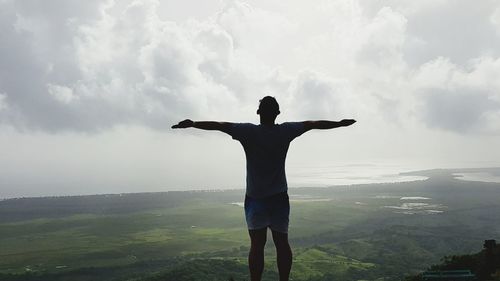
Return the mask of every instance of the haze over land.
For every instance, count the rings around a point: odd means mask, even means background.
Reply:
[[[201,189],[244,188],[244,155],[239,144],[222,134],[189,130],[172,132],[170,126],[183,118],[225,120],[239,122],[259,122],[255,113],[258,101],[264,95],[276,96],[281,105],[280,123],[291,120],[355,118],[356,126],[327,132],[311,132],[293,142],[287,162],[291,186],[344,184],[356,178],[368,182],[401,172],[437,168],[500,167],[500,48],[500,4],[496,1],[326,1],[317,2],[268,0],[242,1],[196,0],[174,1],[75,1],[53,0],[40,2],[0,0],[0,198],[10,197]]]

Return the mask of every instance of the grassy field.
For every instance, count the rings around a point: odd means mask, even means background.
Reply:
[[[0,274],[1,280],[28,280],[37,275],[39,280],[82,280],[153,280],[159,274],[164,274],[161,280],[170,280],[168,276],[187,274],[187,281],[192,274],[218,274],[206,272],[220,267],[228,271],[212,280],[228,280],[228,276],[245,279],[246,257],[249,243],[242,207],[232,203],[242,201],[243,191],[233,190],[216,192],[174,192],[70,197],[17,199],[0,201]],[[438,261],[444,255],[480,251],[483,239],[492,239],[500,237],[500,185],[484,183],[460,181],[446,176],[446,171],[441,171],[425,181],[406,183],[367,185],[346,187],[290,189],[291,207],[290,239],[294,252],[293,280],[327,280],[332,277],[342,280],[375,279],[399,280],[405,275],[417,272]],[[269,278],[276,275],[275,255],[271,238],[266,248],[266,266]],[[186,269],[195,265],[200,271]]]

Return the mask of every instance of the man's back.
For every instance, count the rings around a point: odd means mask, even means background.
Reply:
[[[303,122],[288,122],[288,123],[269,125],[256,125],[248,123],[233,123],[228,133],[236,140],[240,141],[245,151],[246,157],[247,175],[246,179],[247,183],[247,195],[254,198],[264,198],[278,193],[287,191],[287,183],[285,171],[285,161],[290,142],[295,138],[305,132]]]

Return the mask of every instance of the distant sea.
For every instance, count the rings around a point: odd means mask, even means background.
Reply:
[[[322,187],[342,185],[372,184],[377,183],[388,183],[405,182],[423,180],[427,179],[427,176],[409,175],[405,173],[433,169],[468,170],[472,171],[458,172],[453,172],[453,176],[460,180],[490,182],[500,183],[500,174],[494,173],[486,167],[500,167],[500,163],[485,163],[481,162],[473,163],[456,163],[452,165],[438,165],[426,164],[420,165],[410,164],[406,165],[396,164],[369,164],[327,165],[311,167],[287,167],[287,174],[289,185],[294,187],[315,186]]]
[[[376,162],[372,163],[354,163],[338,165],[334,164],[327,164],[312,166],[298,166],[288,165],[286,170],[289,187],[323,187],[366,184],[407,182],[414,181],[427,180],[426,176],[417,175],[419,173],[407,174],[411,172],[433,169],[450,169],[450,173],[457,179],[467,181],[475,181],[500,183],[500,168],[486,168],[489,167],[500,167],[500,162],[496,163],[488,162],[478,162],[456,163],[452,165],[440,165],[435,163],[418,164],[385,163]],[[185,188],[171,188],[167,187],[159,189],[148,190],[147,188],[129,188],[125,190],[116,189],[104,190],[97,192],[88,191],[83,193],[76,193],[71,191],[77,189],[68,189],[69,192],[65,194],[44,194],[42,190],[37,190],[37,194],[10,194],[3,192],[0,186],[0,200],[18,197],[70,196],[79,195],[108,194],[152,192],[181,191],[194,191],[201,190],[216,191],[236,189],[244,189],[243,185],[237,186],[232,186],[219,187],[205,186]],[[245,183],[243,178],[240,183]]]
[[[289,167],[287,171],[288,182],[290,186],[298,187],[309,186],[325,186],[348,185],[365,184],[414,181],[428,179],[424,176],[402,175],[401,173],[418,170],[418,169],[407,167],[402,167],[399,165],[363,164],[350,164],[348,165],[330,165],[311,167]]]
[[[455,178],[458,179],[466,181],[472,181],[487,182],[500,183],[500,175],[493,174],[490,172],[464,172],[462,173],[454,173]]]

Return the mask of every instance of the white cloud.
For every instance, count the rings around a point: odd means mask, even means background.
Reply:
[[[89,21],[76,21],[71,18],[56,19],[71,25],[72,32],[68,32],[67,37],[60,39],[64,46],[55,46],[53,53],[59,52],[64,59],[57,58],[56,62],[51,61],[51,56],[40,51],[50,46],[40,39],[54,37],[58,31],[45,27],[53,25],[52,18],[30,19],[19,15],[12,7],[10,18],[14,23],[4,29],[9,37],[19,38],[18,46],[14,45],[3,54],[29,50],[32,57],[24,62],[26,67],[19,67],[19,60],[5,66],[11,74],[35,82],[21,87],[19,80],[4,79],[4,89],[16,104],[22,117],[14,121],[17,126],[28,127],[38,127],[51,130],[92,130],[121,124],[136,123],[159,128],[167,128],[182,115],[194,115],[198,112],[206,112],[211,106],[234,102],[234,98],[225,87],[208,75],[208,67],[212,72],[221,71],[230,63],[223,53],[229,53],[232,48],[231,38],[221,29],[211,28],[205,22],[194,26],[184,26],[174,23],[160,20],[156,13],[158,3],[154,1],[135,1],[124,7],[116,7],[112,2],[98,7],[100,17]],[[50,95],[55,103],[48,100],[41,102],[28,99],[29,94],[41,99]],[[76,100],[80,101],[69,109],[62,106]],[[26,72],[22,68],[30,68],[36,71]],[[60,123],[52,121],[62,119],[69,121]],[[222,43],[214,46],[217,40]],[[32,23],[40,20],[41,24]]]
[[[192,19],[176,22],[164,20],[159,15],[159,1],[141,1],[93,3],[81,7],[82,13],[76,14],[66,6],[53,17],[28,9],[29,5],[9,3],[1,19],[11,24],[4,24],[3,32],[13,43],[2,52],[3,57],[11,57],[7,62],[8,75],[4,75],[2,89],[18,112],[8,119],[18,126],[46,129],[50,131],[103,129],[122,124],[137,124],[162,129],[168,128],[170,123],[185,117],[240,118],[254,111],[258,99],[267,94],[277,96],[296,118],[325,118],[332,114],[380,115],[398,123],[405,118],[410,122],[430,119],[431,113],[414,104],[426,97],[424,103],[453,103],[456,96],[440,94],[439,99],[421,94],[435,88],[453,92],[461,86],[492,94],[500,79],[486,79],[498,75],[495,56],[476,57],[482,63],[455,64],[445,56],[434,58],[416,67],[408,63],[407,58],[420,47],[432,50],[444,44],[429,31],[429,26],[414,27],[419,15],[435,20],[448,3],[407,5],[387,2],[387,6],[367,5],[361,2],[326,1],[300,13],[292,9],[279,13],[283,7],[267,10],[239,1],[228,1],[218,13],[202,21]],[[498,98],[491,94],[478,94],[478,99],[487,103]],[[11,75],[22,75],[33,83],[23,85],[18,79],[9,79]],[[492,121],[494,109],[487,107],[485,123]],[[455,126],[430,126],[439,129],[464,131]],[[297,2],[295,8],[304,10],[302,4]],[[478,13],[486,13],[486,9],[478,8]],[[456,15],[461,15],[463,10],[455,9]],[[491,22],[495,22],[495,13],[491,13]],[[228,109],[221,114],[220,108]],[[471,66],[475,71],[466,71]]]
[[[394,11],[388,7],[383,7],[376,15],[373,20],[366,25],[361,32],[363,38],[362,41],[362,45],[357,55],[357,59],[362,65],[368,61],[373,61],[387,68],[400,65],[402,58],[402,48],[406,38],[406,29],[407,19],[401,14]]]
[[[499,133],[500,129],[498,117],[500,113],[499,85],[494,78],[500,75],[500,69],[498,61],[490,58],[483,58],[472,61],[467,69],[451,63],[448,59],[439,58],[431,62],[424,64],[415,77],[417,99],[422,103],[419,109],[420,116],[429,127],[453,131],[461,133]]]
[[[268,59],[280,53],[283,44],[282,40],[293,34],[295,30],[296,25],[282,15],[254,7],[242,1],[228,1],[221,11],[217,14],[216,23],[229,33],[233,39],[234,43],[236,49],[242,49],[264,59]]]
[[[500,8],[496,8],[493,12],[490,17],[490,22],[495,28],[498,36],[499,34],[500,36]]]
[[[19,127],[36,128],[50,131],[71,130],[96,131],[123,124],[135,124],[161,129],[169,128],[169,124],[185,117],[241,119],[254,111],[259,98],[266,94],[277,96],[291,111],[290,118],[316,118],[352,114],[369,118],[376,118],[401,124],[434,119],[431,108],[457,103],[456,96],[445,92],[458,92],[461,86],[467,89],[461,98],[475,96],[474,102],[494,105],[482,107],[483,111],[470,113],[478,118],[474,126],[495,127],[490,124],[496,115],[495,105],[499,71],[495,55],[470,56],[488,49],[485,41],[463,54],[465,58],[455,61],[457,53],[440,52],[450,47],[436,34],[451,37],[438,27],[435,31],[436,22],[451,5],[448,1],[407,4],[389,1],[383,5],[352,1],[323,1],[307,10],[301,2],[292,2],[290,7],[271,3],[251,5],[241,1],[227,1],[220,11],[203,20],[189,19],[174,22],[162,19],[159,1],[134,1],[79,4],[80,13],[65,4],[49,18],[44,8],[26,3],[6,2],[1,17],[3,38],[10,38],[0,54],[5,64],[2,74],[0,87],[15,112],[10,111],[8,121]],[[484,20],[467,17],[474,28],[495,24],[496,12],[488,11],[490,4],[476,5],[473,12],[491,16]],[[470,4],[449,10],[453,19],[447,19],[445,24],[455,24]],[[460,126],[444,125],[432,128],[464,132]],[[466,31],[463,35],[481,39],[475,32]],[[421,17],[432,21],[420,27]],[[429,94],[431,89],[440,89],[438,94]],[[414,55],[423,63],[415,65]],[[423,107],[415,106],[419,104],[435,103]],[[424,48],[426,56],[419,52]]]
[[[348,99],[342,96],[352,94],[347,88],[348,86],[345,81],[333,80],[319,73],[311,71],[302,71],[295,79],[291,81],[290,88],[290,106],[289,110],[294,112],[294,116],[301,117],[307,119],[328,119],[334,116],[339,117],[346,114],[349,114],[345,107],[344,101]]]
[[[62,103],[67,104],[74,102],[74,101],[79,99],[79,97],[74,95],[73,90],[67,87],[52,84],[48,84],[47,87],[49,93],[53,98]]]
[[[0,112],[3,111],[7,110],[8,109],[8,105],[6,100],[7,96],[5,93],[0,93]]]

